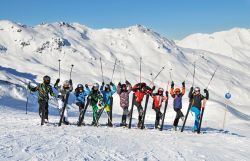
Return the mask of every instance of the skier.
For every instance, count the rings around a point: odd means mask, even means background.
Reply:
[[[102,96],[99,90],[99,84],[97,83],[96,82],[93,86],[91,91],[89,95],[89,98],[91,102],[91,104],[93,111],[93,118],[92,125],[96,126],[98,125],[97,121],[98,107],[99,106],[103,105],[102,104],[103,97]]]
[[[48,109],[49,93],[52,97],[56,97],[52,89],[52,86],[50,84],[51,78],[47,75],[43,77],[43,83],[39,84],[35,87],[32,87],[29,83],[28,88],[29,90],[33,92],[38,91],[38,95],[39,111],[39,116],[42,118],[41,125],[43,125],[45,121],[45,123],[48,123],[48,113],[49,113]],[[43,117],[44,115],[44,119]]]
[[[102,105],[106,112],[107,112],[109,119],[108,117],[108,121],[107,126],[111,126],[109,127],[113,126],[111,120],[110,121],[111,117],[111,98],[112,96],[117,90],[116,86],[111,82],[109,83],[111,84],[106,84],[105,86],[103,81],[102,84],[102,85],[100,89],[100,90],[103,96],[103,98]],[[112,85],[112,90],[111,88]]]
[[[84,87],[82,84],[78,84],[76,89],[75,90],[74,94],[76,98],[75,97],[75,102],[76,104],[79,108],[80,117],[79,118],[83,117],[83,121],[84,119],[84,115],[87,109],[86,107],[85,109],[85,101],[87,96],[89,95],[90,91],[90,90],[87,84],[85,84],[85,90]],[[80,115],[82,114],[83,116]],[[78,121],[80,121],[79,119]],[[84,125],[84,122],[83,123]]]
[[[139,114],[138,117],[138,125],[137,123],[138,128],[141,128],[142,127],[143,115],[144,113],[143,108],[141,104],[143,100],[144,96],[144,95],[149,94],[151,94],[154,89],[154,86],[153,89],[152,89],[145,84],[147,83],[139,83],[135,85],[134,86],[132,89],[135,95],[135,101],[134,105],[137,107],[138,113]]]
[[[155,125],[155,129],[158,129],[156,128],[160,129],[159,123],[160,121],[161,118],[162,120],[162,114],[160,110],[162,105],[162,102],[166,101],[168,98],[168,91],[166,91],[166,96],[163,96],[164,89],[163,88],[159,88],[157,92],[158,93],[154,93],[150,96],[153,98],[153,102],[152,109],[154,109],[156,113]]]
[[[171,85],[171,89],[170,93],[173,99],[174,99],[173,102],[173,106],[175,113],[176,111],[176,116],[173,124],[173,128],[176,132],[177,130],[178,123],[180,118],[183,120],[184,120],[184,116],[181,110],[182,108],[182,98],[185,93],[185,82],[182,82],[182,90],[179,89],[181,88],[175,88],[174,90],[174,83],[172,80]]]
[[[126,80],[125,84],[121,84],[120,81],[117,87],[117,94],[119,95],[120,99],[120,106],[122,107],[123,111],[122,119],[120,125],[121,126],[127,126],[126,119],[127,121],[127,116],[129,112],[128,110],[129,104],[129,95],[132,89],[131,83]]]
[[[204,89],[204,94],[205,92],[206,96],[204,96],[200,93],[200,89],[201,88],[197,87],[196,86],[194,90],[193,87],[190,88],[189,97],[192,102],[192,104],[191,111],[194,112],[195,116],[194,128],[193,131],[196,132],[197,132],[199,124],[201,108],[204,108],[205,106],[205,100],[208,100],[209,98],[209,93],[207,89]]]
[[[67,103],[66,100],[66,95],[68,92],[72,92],[73,88],[72,81],[71,79],[69,80],[64,81],[62,86],[60,86],[58,85],[60,81],[59,77],[56,81],[55,85],[54,83],[54,88],[58,90],[59,94],[58,95],[58,107],[60,111],[60,113],[62,112],[64,104]],[[69,125],[68,116],[68,112],[66,108],[65,108],[64,112],[63,121],[64,124]]]

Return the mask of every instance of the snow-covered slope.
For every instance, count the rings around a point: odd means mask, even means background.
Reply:
[[[249,142],[249,126],[250,114],[249,105],[250,87],[249,82],[250,78],[248,56],[244,54],[245,59],[237,60],[233,59],[227,55],[202,50],[188,49],[177,46],[174,42],[143,26],[139,25],[121,29],[103,29],[95,30],[77,23],[68,24],[63,22],[48,24],[43,24],[31,27],[7,21],[0,21],[0,55],[1,59],[0,72],[0,103],[1,121],[1,143],[10,147],[2,146],[1,155],[3,159],[11,158],[15,160],[50,158],[55,159],[65,155],[66,160],[81,160],[85,158],[89,160],[133,160],[146,158],[150,160],[165,159],[164,153],[170,153],[168,158],[174,160],[191,160],[195,158],[202,161],[206,157],[210,160],[223,160],[219,155],[214,155],[213,145],[218,146],[224,139],[229,142],[228,146],[239,147],[239,151],[235,151],[236,158],[231,157],[232,160],[237,159],[245,160],[245,146],[243,142]],[[187,73],[193,71],[192,63],[196,60],[197,67],[195,81],[195,86],[206,87],[215,68],[220,65],[215,77],[209,87],[210,95],[204,119],[204,130],[210,133],[207,137],[198,139],[199,143],[194,145],[191,136],[200,137],[187,132],[183,134],[172,134],[169,130],[175,116],[172,106],[171,99],[166,117],[166,124],[164,132],[149,131],[139,133],[133,130],[118,129],[64,127],[57,131],[58,127],[37,127],[39,119],[36,113],[37,109],[36,94],[27,93],[26,84],[30,81],[34,84],[41,82],[44,75],[51,75],[53,84],[58,76],[58,59],[61,59],[61,80],[69,79],[69,72],[71,64],[75,65],[73,69],[72,76],[74,87],[79,83],[93,83],[102,81],[99,57],[103,59],[104,79],[106,83],[110,82],[114,61],[118,59],[113,81],[116,84],[125,81],[122,64],[124,64],[126,78],[133,84],[140,82],[139,61],[142,56],[142,80],[148,83],[152,82],[151,72],[155,76],[160,69],[165,66],[164,70],[155,82],[156,87],[163,87],[165,90],[170,79],[169,73],[172,68],[172,79],[176,82],[176,86],[180,86]],[[226,129],[230,132],[220,133],[224,112],[224,95],[229,90],[233,96],[230,103]],[[48,152],[45,145],[58,137],[71,136],[65,141],[60,139],[57,143],[65,147],[61,151],[59,146],[52,146],[53,153]],[[119,123],[121,118],[121,109],[118,102],[119,98],[115,94],[114,99],[114,123]],[[97,153],[90,152],[85,155],[78,155],[77,146],[87,143],[80,147],[96,151],[95,145],[100,142],[101,151]],[[56,102],[52,100],[50,104],[50,121],[55,123],[58,119],[58,113],[56,109]],[[149,108],[146,117],[147,127],[152,127],[155,117],[154,111]],[[70,109],[70,121],[75,122],[78,116],[78,110],[72,102]],[[173,142],[173,145],[166,146],[165,151],[158,154],[159,144],[167,137],[171,138],[165,142]],[[179,151],[179,137],[186,144],[192,146],[191,150],[187,150],[185,146]],[[192,77],[190,73],[186,80],[188,90],[192,83]],[[29,99],[28,111],[29,115],[25,115],[26,93]],[[184,106],[183,113],[187,109],[188,99],[186,94],[183,102]],[[122,137],[120,145],[115,143],[119,135],[125,135],[129,138]],[[91,109],[89,109],[86,119],[87,123],[91,122]],[[189,132],[193,121],[191,116],[187,123]],[[131,143],[133,152],[126,150],[127,142]],[[14,155],[14,151],[25,150],[25,154]],[[145,148],[145,141],[150,145],[155,145],[151,149]],[[133,140],[128,139],[135,136],[139,140],[132,145]],[[78,136],[80,128],[86,138]],[[27,157],[30,153],[36,153],[34,158]],[[39,140],[33,134],[41,132]],[[33,144],[28,142],[21,135],[28,137]],[[225,153],[232,151],[224,145]],[[70,151],[74,151],[71,156],[64,154]],[[67,146],[71,142],[76,143],[71,145],[72,149]],[[207,141],[206,139],[214,139],[214,142]],[[107,120],[105,114],[102,123]],[[155,142],[149,141],[156,137]],[[206,144],[207,148],[200,150],[201,146],[203,149]],[[40,149],[43,154],[39,156]],[[137,122],[136,116],[133,122]],[[25,122],[24,126],[19,122]],[[13,141],[17,136],[19,139]],[[12,119],[13,115],[17,119]],[[51,136],[51,140],[47,139]]]
[[[178,45],[183,47],[195,49],[199,49],[208,51],[221,54],[222,55],[241,61],[246,62],[246,60],[250,60],[250,54],[249,56],[250,46],[250,29],[238,28],[233,28],[233,29],[226,31],[218,32],[210,34],[204,34],[200,33],[191,35],[177,42]]]

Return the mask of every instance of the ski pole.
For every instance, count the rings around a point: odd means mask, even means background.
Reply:
[[[172,76],[172,67],[169,72],[170,76],[171,83],[173,81]]]
[[[189,70],[185,77],[184,82],[185,82],[189,74]]]
[[[60,78],[60,64],[61,60],[60,59],[58,60],[59,64],[59,80]]]
[[[141,67],[142,57],[140,57],[140,85],[141,83]]]
[[[214,73],[213,73],[211,78],[206,88],[207,90],[209,86],[215,75],[215,74],[217,71],[219,67],[219,65],[218,65],[215,70]]]
[[[117,60],[116,58],[115,62],[112,74],[111,81],[112,83],[113,79],[114,74],[117,61]]]
[[[160,74],[165,69],[166,65],[161,68],[161,69],[154,78],[153,77],[151,83],[149,84],[149,86],[152,84]],[[151,74],[152,74],[152,73]],[[151,76],[152,76],[152,75]]]
[[[100,58],[101,70],[102,76],[102,80],[104,83],[103,71],[102,64],[102,60],[100,56]]]
[[[27,90],[27,94],[26,107],[26,113],[27,115],[28,102],[30,90],[29,89],[29,93]],[[30,85],[30,81],[28,84],[28,88]]]
[[[72,70],[74,66],[72,63],[70,73],[70,80],[71,78]]]
[[[124,62],[122,60],[123,70],[125,81],[127,80],[126,77],[125,69],[124,66]]]
[[[194,85],[195,75],[196,63],[195,61],[194,63],[194,68],[193,75],[192,88]]]

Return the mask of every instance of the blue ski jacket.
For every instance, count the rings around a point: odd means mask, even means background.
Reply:
[[[90,90],[91,89],[87,88],[82,92],[81,93],[79,92],[75,92],[74,94],[76,98],[75,101],[75,103],[83,103],[81,104],[85,103],[86,96],[88,96],[90,92]]]
[[[114,85],[112,85],[112,87],[111,91],[106,91],[102,88],[104,88],[104,86],[101,86],[100,90],[103,96],[103,100],[102,105],[110,105],[111,103],[109,96],[110,98],[117,90],[116,86]]]

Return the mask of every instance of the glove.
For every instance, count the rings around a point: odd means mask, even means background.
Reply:
[[[155,86],[153,86],[152,89],[153,92],[155,90]]]
[[[128,85],[132,84],[130,82],[126,80],[125,83]]]
[[[56,83],[57,85],[60,81],[59,77],[56,81]]]
[[[118,85],[119,86],[121,87],[121,82],[119,82]]]
[[[208,90],[206,89],[204,89],[204,93],[208,93]]]
[[[77,89],[76,87],[75,92],[78,93],[78,88]]]
[[[166,96],[167,98],[169,93],[168,92],[168,91],[165,92]]]
[[[102,86],[106,85],[104,84],[106,83],[102,82]]]
[[[113,82],[110,82],[110,85],[113,86],[114,85]]]
[[[185,87],[185,82],[186,81],[182,82],[182,87]]]
[[[70,85],[72,85],[72,79],[70,79],[69,82]]]
[[[174,88],[174,81],[172,81],[171,84],[171,88]]]
[[[190,91],[193,91],[193,87],[192,88],[191,86]]]
[[[88,88],[89,88],[87,83],[86,85],[85,83],[85,87]]]

